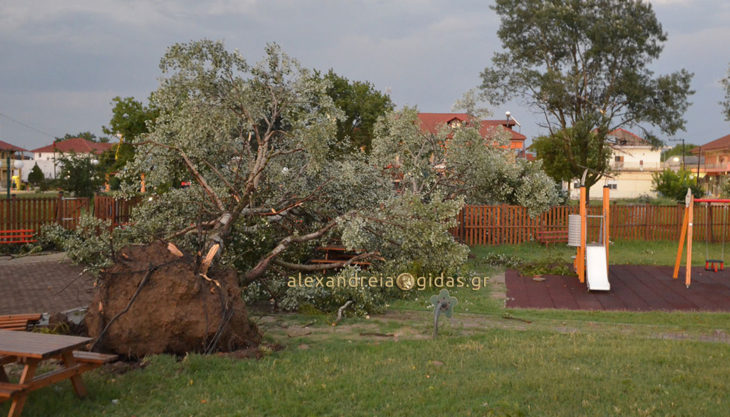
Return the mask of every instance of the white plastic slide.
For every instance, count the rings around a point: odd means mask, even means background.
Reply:
[[[586,276],[587,286],[589,291],[610,291],[610,284],[608,280],[607,267],[606,251],[604,246],[594,245],[586,245]]]

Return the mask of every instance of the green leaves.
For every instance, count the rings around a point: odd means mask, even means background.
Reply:
[[[691,171],[680,170],[677,172],[667,169],[661,172],[653,173],[652,178],[653,190],[658,192],[663,196],[674,199],[679,202],[683,202],[688,188],[691,189],[695,198],[700,198],[703,194],[703,190],[692,176]]]
[[[554,178],[567,179],[576,178],[583,165],[596,171],[588,183],[596,182],[609,167],[604,160],[606,146],[593,140],[605,141],[605,134],[618,127],[647,124],[657,127],[663,133],[670,135],[684,128],[683,115],[689,104],[691,73],[683,70],[667,75],[656,76],[648,67],[661,53],[666,36],[649,2],[616,0],[497,0],[494,9],[502,20],[498,33],[506,52],[494,54],[491,66],[482,71],[482,91],[495,105],[519,96],[543,113],[552,136],[538,145],[544,155],[549,154],[548,144],[561,145],[555,153],[558,158],[554,161],[544,158],[546,168]],[[599,129],[597,136],[588,135],[595,130]],[[561,141],[559,134],[570,136]]]

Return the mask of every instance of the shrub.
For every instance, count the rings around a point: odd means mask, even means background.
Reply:
[[[703,192],[701,188],[691,176],[691,172],[684,170],[680,170],[676,172],[667,169],[659,173],[654,173],[652,177],[653,189],[663,196],[679,201],[684,201],[688,188],[690,189],[695,198],[703,196]]]

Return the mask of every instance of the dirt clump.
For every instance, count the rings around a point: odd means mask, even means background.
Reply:
[[[235,270],[215,266],[205,275],[199,273],[195,258],[164,241],[157,241],[150,244],[128,246],[118,252],[113,266],[103,272],[85,320],[90,336],[97,339],[95,350],[112,352],[132,358],[161,353],[184,354],[190,352],[207,353],[238,350],[258,346],[261,336],[256,326],[249,321]]]

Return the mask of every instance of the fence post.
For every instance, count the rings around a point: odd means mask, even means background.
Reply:
[[[63,191],[59,191],[57,199],[56,212],[56,220],[57,224],[63,226]]]
[[[17,227],[19,223],[18,219],[17,218],[17,204],[18,200],[15,194],[12,194],[9,202],[10,204],[10,221],[11,229],[20,229],[20,227]]]

